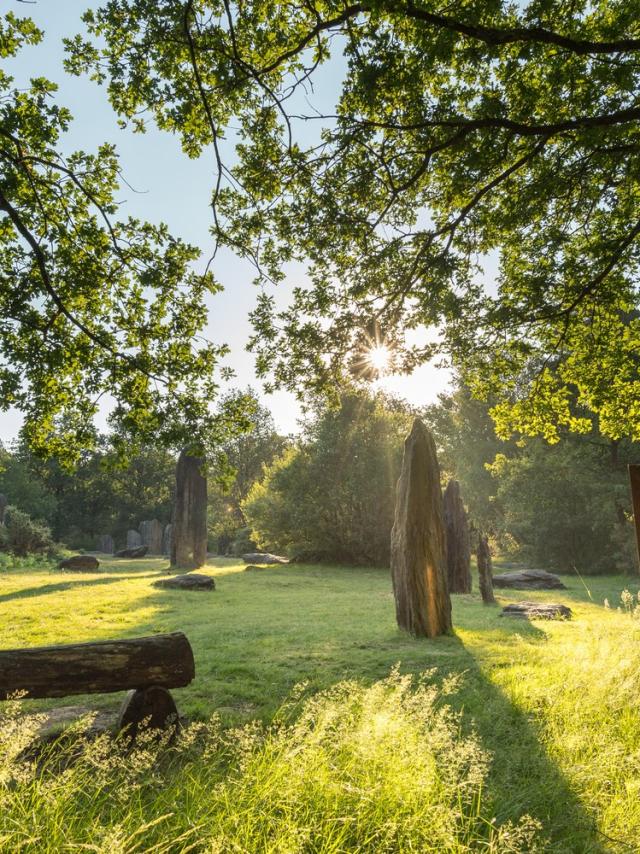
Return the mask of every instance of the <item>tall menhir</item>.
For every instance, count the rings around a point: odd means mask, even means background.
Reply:
[[[391,565],[398,626],[418,637],[432,637],[449,633],[451,629],[451,604],[446,577],[446,547],[439,468],[433,438],[420,419],[415,419],[411,432],[405,441],[402,468],[397,487],[394,524],[391,536]]]
[[[206,563],[207,551],[207,483],[205,471],[205,460],[194,449],[186,448],[180,454],[176,469],[176,488],[172,524],[171,567],[186,570],[199,568]]]

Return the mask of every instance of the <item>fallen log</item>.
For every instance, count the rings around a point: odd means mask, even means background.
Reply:
[[[173,688],[186,686],[194,679],[195,670],[193,654],[189,641],[183,633],[175,632],[139,638],[6,650],[0,651],[0,699],[6,699],[17,692],[26,693],[27,698],[51,698],[77,694],[108,693],[133,689],[145,689],[150,687]]]

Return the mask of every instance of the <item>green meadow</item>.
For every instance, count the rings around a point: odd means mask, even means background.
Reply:
[[[41,713],[55,706],[76,704],[88,709],[117,709],[121,696],[109,695],[5,704],[4,781],[0,839],[5,850],[186,851],[602,851],[633,850],[640,831],[640,624],[629,607],[617,610],[623,588],[637,594],[638,582],[621,577],[563,578],[568,590],[529,593],[498,591],[499,604],[526,598],[565,602],[573,609],[572,621],[526,621],[499,617],[501,607],[483,606],[478,593],[453,597],[455,635],[431,640],[415,640],[396,629],[389,573],[378,569],[293,565],[248,572],[232,559],[211,560],[205,571],[216,577],[215,593],[158,590],[152,586],[167,565],[162,559],[128,562],[103,560],[97,574],[63,573],[44,567],[6,569],[0,576],[0,595],[4,616],[0,636],[2,648],[126,637],[178,630],[187,634],[195,653],[196,681],[173,694],[189,722],[178,742],[163,746],[147,744],[131,752],[108,735],[95,739],[78,728],[45,748],[35,765],[28,745]]]

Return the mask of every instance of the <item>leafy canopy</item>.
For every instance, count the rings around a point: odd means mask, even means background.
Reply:
[[[280,281],[290,260],[308,263],[309,282],[297,288],[290,309],[277,313],[271,293],[262,296],[254,316],[259,370],[274,370],[277,385],[323,389],[348,377],[347,358],[372,322],[378,324],[387,343],[399,347],[408,328],[441,328],[439,343],[403,349],[397,365],[407,369],[442,349],[467,372],[476,392],[498,395],[496,414],[504,434],[515,428],[555,439],[558,427],[586,432],[595,417],[606,436],[640,435],[640,399],[637,366],[640,318],[636,315],[640,225],[638,65],[640,0],[530,0],[517,4],[491,0],[466,0],[445,6],[432,0],[315,0],[300,2],[209,0],[111,0],[86,16],[91,39],[69,39],[69,67],[108,84],[112,104],[124,120],[143,130],[146,119],[180,136],[190,157],[210,149],[216,174],[213,197],[215,239],[254,260],[260,281]],[[498,275],[483,289],[481,271],[495,261]]]
[[[209,445],[227,435],[236,421],[242,426],[242,401],[215,415],[208,407],[218,388],[217,362],[227,349],[202,340],[198,335],[206,320],[205,296],[219,289],[210,273],[193,272],[200,251],[171,236],[165,226],[118,217],[119,165],[114,147],[104,144],[94,155],[78,151],[64,158],[59,149],[72,117],[54,101],[55,85],[43,78],[33,78],[28,90],[17,90],[6,73],[0,70],[0,398],[3,408],[14,406],[26,413],[24,434],[32,449],[76,462],[80,449],[96,443],[92,419],[104,394],[115,400],[111,422],[121,435],[173,445],[196,441]],[[20,19],[9,13],[0,19],[0,58],[13,57],[22,45],[38,43],[42,36],[30,19]]]

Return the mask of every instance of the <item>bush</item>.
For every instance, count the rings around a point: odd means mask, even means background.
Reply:
[[[31,554],[51,554],[55,548],[50,529],[43,523],[31,519],[29,515],[10,505],[6,511],[3,535],[0,541],[0,548],[19,556],[25,556]]]
[[[395,502],[395,486],[399,473],[404,439],[410,426],[410,415],[399,406],[381,396],[374,398],[356,394],[343,396],[339,410],[320,411],[308,425],[299,448],[291,448],[264,469],[264,478],[254,485],[241,507],[259,547],[293,556],[312,555],[319,561],[383,566],[388,564]]]

